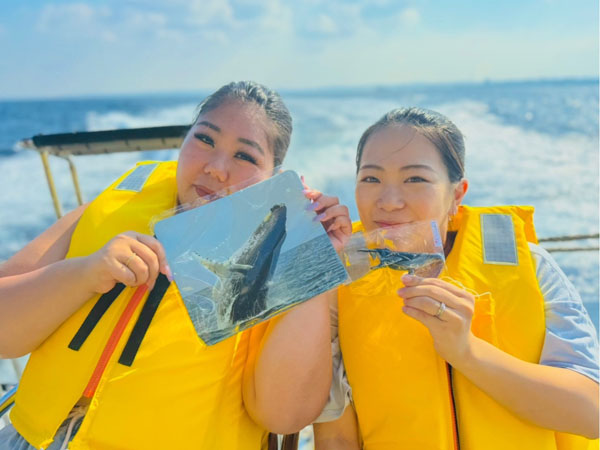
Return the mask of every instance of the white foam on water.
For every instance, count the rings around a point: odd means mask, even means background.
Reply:
[[[354,203],[354,188],[356,168],[355,161],[356,147],[362,133],[365,129],[389,110],[398,106],[391,100],[382,100],[364,97],[348,98],[333,98],[309,98],[293,99],[288,102],[294,121],[294,134],[286,159],[285,166],[292,169],[305,176],[307,184],[313,188],[338,196],[341,203],[348,205],[353,220],[359,219]]]
[[[597,233],[598,221],[598,138],[575,134],[554,136],[512,125],[507,125],[488,111],[485,104],[473,102],[458,102],[450,104],[440,105],[437,109],[452,119],[465,135],[466,145],[466,174],[471,183],[470,192],[465,199],[466,203],[478,205],[495,204],[528,204],[536,207],[536,225],[540,236],[563,234]]]
[[[503,123],[501,119],[489,112],[487,105],[470,100],[429,106],[451,118],[466,137],[466,174],[471,186],[464,202],[475,205],[510,204],[528,204],[536,207],[536,223],[540,236],[597,232],[598,208],[598,140],[581,134],[569,134],[556,137],[541,132]],[[333,135],[325,135],[323,140],[312,139],[294,140],[285,165],[305,174],[309,183],[320,189],[329,189],[341,197],[352,198],[354,189],[356,145],[363,131],[386,111],[397,105],[372,100],[363,104],[370,106],[369,110],[361,109],[362,114],[356,114],[357,101],[351,107],[342,100],[335,99],[336,105],[318,113],[317,117],[333,117],[335,122],[341,122],[345,125]]]
[[[471,101],[456,101],[426,106],[448,115],[465,134],[467,153],[467,177],[470,181],[470,190],[465,203],[474,205],[527,204],[536,206],[536,225],[539,236],[598,232],[598,137],[579,134],[564,134],[555,136],[521,126],[507,124],[490,112],[486,103]],[[341,201],[349,206],[353,220],[358,217],[354,203],[355,163],[356,145],[363,131],[386,112],[400,105],[392,99],[383,100],[365,97],[345,98],[295,97],[287,100],[294,119],[294,133],[285,166],[304,174],[309,185],[340,197]],[[7,258],[50,224],[55,218],[41,162],[35,152],[24,151],[10,157],[0,159],[0,189],[3,194],[0,201],[0,260]],[[126,153],[75,158],[85,199],[90,200],[122,173],[142,158],[162,160],[177,158],[176,150],[140,154]],[[88,130],[188,123],[193,114],[196,104],[186,103],[177,106],[147,110],[137,115],[125,111],[89,112],[86,121]],[[563,259],[577,276],[573,280],[587,302],[598,302],[598,269],[597,252],[593,257],[574,258],[555,253],[559,265]],[[59,195],[66,211],[76,206],[68,165],[60,159],[50,158]]]
[[[0,221],[0,260],[6,259],[56,220],[51,197],[42,164],[38,155],[34,152],[23,152],[10,158],[0,159],[0,189],[2,193]],[[74,158],[78,173],[84,201],[91,201],[98,193],[139,160],[140,155],[135,153],[118,153],[110,155],[98,155]],[[58,196],[64,213],[77,206],[75,193],[68,163],[59,158],[50,157],[50,163]],[[165,151],[161,152],[152,152],[154,159],[168,159],[169,154],[174,152]]]
[[[466,204],[483,206],[504,204],[531,205],[536,208],[535,220],[539,237],[594,233],[598,232],[598,138],[574,133],[555,136],[524,127],[507,124],[490,112],[486,104],[472,101],[456,101],[427,107],[446,114],[466,136],[466,175],[470,182],[470,191],[465,200]],[[293,147],[288,160],[300,172],[305,174],[309,184],[339,197],[341,201],[349,206],[353,220],[359,218],[354,203],[355,165],[354,161],[357,143],[363,131],[383,114],[398,105],[376,100],[351,102],[352,108],[344,100],[334,99],[334,104],[314,115],[326,121],[329,116],[344,126],[336,135],[325,135],[321,141],[309,140]],[[564,266],[569,276],[580,292],[585,303],[598,303],[598,256],[597,252],[553,253],[560,266]],[[589,241],[578,244],[584,246],[598,243]],[[305,109],[306,115],[311,113],[310,107]],[[578,243],[564,243],[568,246]]]
[[[0,251],[0,261],[6,259],[50,225],[56,218],[42,164],[36,152],[24,150],[8,158],[0,158],[0,190],[3,194],[0,203]],[[92,199],[114,180],[141,159],[169,160],[177,157],[177,151],[167,150],[139,153],[119,153],[107,155],[77,156],[73,158],[77,169],[84,200],[88,201]],[[116,110],[105,113],[90,111],[86,117],[86,131],[182,124],[190,123],[196,104],[188,103],[173,107],[150,109],[138,115]],[[50,164],[57,192],[64,212],[68,211],[77,206],[70,170],[65,160],[50,156]]]
[[[117,110],[106,113],[99,113],[95,111],[90,111],[86,117],[87,130],[91,131],[106,130],[122,128],[135,128],[157,126],[176,125],[189,124],[193,119],[194,112],[197,105],[190,103],[180,105],[166,108],[151,109],[139,115]]]
[[[557,137],[513,125],[508,125],[489,112],[487,104],[471,101],[460,101],[430,106],[451,118],[465,135],[467,151],[467,176],[471,184],[465,203],[478,205],[491,204],[531,204],[536,206],[536,220],[540,235],[591,232],[597,229],[598,207],[598,140],[592,137],[576,134],[562,135]],[[354,98],[293,98],[287,101],[294,117],[295,130],[285,166],[305,175],[308,183],[318,189],[335,188],[336,194],[346,198],[353,198],[356,144],[362,132],[385,112],[399,105],[392,101],[358,97]],[[87,117],[88,130],[92,130],[186,123],[193,114],[195,104],[185,104],[180,106],[150,110],[138,115],[120,111],[101,113],[90,112]],[[122,170],[110,171],[112,165],[130,164],[138,159],[139,155],[131,157],[120,155],[113,155],[105,161],[98,158],[92,166],[96,171],[119,174]],[[92,183],[107,180],[91,170]],[[87,164],[77,162],[84,171]]]

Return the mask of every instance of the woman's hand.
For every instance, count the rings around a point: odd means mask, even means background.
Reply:
[[[425,325],[428,329],[434,341],[435,349],[441,357],[452,365],[457,365],[470,355],[472,342],[474,337],[470,331],[474,308],[474,296],[463,289],[436,278],[423,278],[412,275],[403,275],[402,280],[406,286],[398,290],[398,295],[404,299],[404,313]]]
[[[98,293],[105,293],[114,287],[116,283],[120,282],[128,286],[139,286],[147,283],[149,290],[153,287],[159,272],[165,274],[171,281],[172,277],[166,258],[164,249],[160,242],[153,237],[133,231],[129,231],[116,236],[98,251],[90,255],[86,259],[91,275],[95,281],[94,290]]]
[[[335,249],[339,252],[347,242],[352,232],[352,224],[349,216],[349,212],[346,206],[339,204],[339,198],[325,195],[318,191],[308,188],[303,180],[305,196],[312,202],[308,209],[315,211],[317,215],[314,220],[320,221],[328,234]]]

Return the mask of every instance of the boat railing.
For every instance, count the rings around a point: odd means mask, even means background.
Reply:
[[[26,358],[17,358],[19,359],[0,360],[0,362],[6,361],[8,367],[3,368],[6,370],[0,372],[4,373],[8,370],[13,372],[13,374],[9,375],[7,379],[0,379],[0,430],[9,423],[8,418],[6,414],[14,402],[14,396],[16,392],[17,385],[16,381],[20,380],[24,367]]]
[[[580,245],[573,247],[557,247],[544,245],[545,249],[550,252],[565,252],[588,251],[598,251],[599,249],[598,241],[600,234],[596,233],[597,234],[590,234],[568,235],[550,237],[540,238],[538,240],[541,244],[548,243],[560,243],[565,242],[593,240],[594,242],[590,245],[584,246]]]

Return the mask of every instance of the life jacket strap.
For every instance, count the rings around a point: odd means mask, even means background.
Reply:
[[[115,300],[121,293],[125,287],[125,285],[121,283],[117,283],[111,290],[101,295],[97,302],[90,311],[88,315],[75,335],[68,346],[72,350],[78,351],[91,333],[100,320]]]
[[[167,290],[171,283],[164,274],[160,273],[155,284],[146,301],[135,324],[127,342],[123,350],[118,362],[123,365],[128,366],[132,365],[145,335],[156,312]]]

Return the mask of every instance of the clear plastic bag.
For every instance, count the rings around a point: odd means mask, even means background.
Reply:
[[[355,232],[345,246],[340,256],[351,280],[355,281],[373,270],[384,267],[417,275],[423,277],[436,277],[440,275],[445,265],[443,246],[438,227],[436,221],[419,221],[386,228],[380,228],[369,232],[361,231]]]

